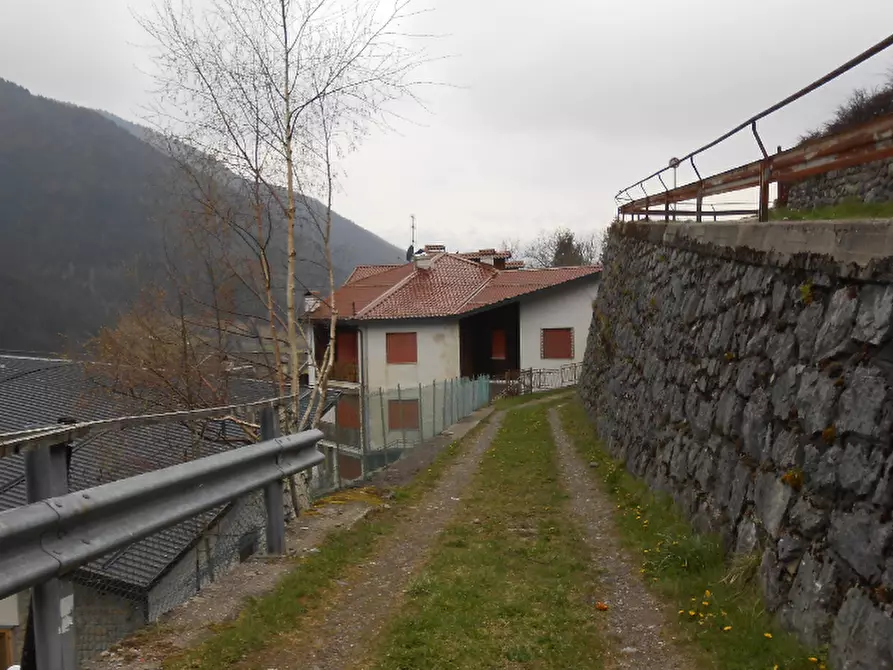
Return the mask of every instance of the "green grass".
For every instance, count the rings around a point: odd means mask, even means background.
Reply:
[[[485,455],[454,520],[441,534],[433,550],[431,559],[407,591],[407,601],[382,641],[376,658],[378,670],[512,668],[599,668],[602,645],[597,612],[591,599],[596,591],[586,546],[570,519],[555,460],[555,453],[545,405],[509,411],[490,449]]]
[[[620,462],[613,460],[599,444],[587,415],[578,401],[562,406],[560,412],[565,429],[584,459],[600,464],[592,470],[602,481],[602,487],[617,503],[616,521],[624,547],[642,558],[641,575],[663,600],[670,603],[684,635],[705,652],[710,667],[732,670],[768,669],[795,670],[821,667],[823,655],[803,648],[794,637],[777,627],[763,607],[757,576],[759,555],[738,557],[729,565],[718,538],[696,533],[667,497],[654,495],[645,484],[628,473]],[[818,662],[809,661],[810,656],[818,658]]]
[[[165,670],[214,670],[236,664],[248,655],[276,643],[278,634],[299,628],[302,618],[321,603],[336,580],[340,579],[350,568],[372,555],[378,547],[382,538],[393,530],[408,506],[434,487],[447,467],[474,441],[483,427],[482,423],[459,440],[451,444],[440,453],[429,468],[419,474],[408,486],[397,489],[390,509],[376,508],[351,527],[331,532],[319,547],[319,551],[296,561],[296,568],[285,576],[272,592],[262,597],[250,600],[238,618],[233,621],[216,626],[214,635],[196,647],[166,659],[164,665]]]
[[[770,209],[770,220],[788,220],[797,221],[872,218],[893,218],[893,202],[873,203],[865,203],[853,200],[840,203],[836,205],[822,207],[810,210],[794,210],[786,208]]]
[[[565,388],[538,392],[524,395],[508,396],[498,399],[495,403],[496,410],[507,410],[516,408],[534,401],[542,400],[552,397],[558,399],[568,394],[573,390]]]

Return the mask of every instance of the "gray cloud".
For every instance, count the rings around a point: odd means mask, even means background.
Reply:
[[[728,0],[560,0],[550,3],[513,0],[442,0],[413,27],[447,35],[431,46],[435,51],[455,55],[426,67],[426,76],[454,86],[424,90],[432,114],[405,104],[396,110],[410,117],[389,133],[375,133],[342,166],[345,173],[336,209],[401,246],[409,241],[409,214],[417,214],[422,241],[438,239],[454,247],[490,246],[507,237],[531,238],[541,228],[564,224],[587,231],[605,226],[614,211],[613,194],[620,188],[713,137],[817,77],[885,36],[893,22],[893,4],[886,0],[858,0],[843,7],[836,0],[753,0],[745,4]],[[36,93],[110,111],[137,121],[140,107],[148,101],[147,54],[139,45],[146,41],[131,14],[145,10],[149,2],[120,3],[97,0],[64,3],[36,0],[5,6],[0,31],[0,76],[24,85]],[[760,126],[767,145],[790,145],[804,131],[821,123],[853,87],[876,85],[893,62],[893,54],[875,59]],[[755,158],[756,146],[747,134],[699,159],[702,172],[720,170]]]

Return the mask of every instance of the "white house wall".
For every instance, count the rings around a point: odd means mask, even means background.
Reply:
[[[403,322],[368,324],[363,330],[366,381],[367,388],[371,391],[379,389],[396,389],[398,385],[409,388],[455,378],[460,375],[459,345],[459,320],[434,322]],[[415,332],[417,336],[417,364],[388,364],[386,357],[386,334],[391,332]]]
[[[541,295],[520,300],[520,368],[525,369],[559,369],[562,365],[581,362],[585,351],[587,335],[592,315],[592,302],[596,297],[598,289],[598,277],[588,280],[581,280],[559,289],[545,292]],[[543,360],[541,356],[541,330],[548,328],[573,328],[574,358],[570,360],[549,359]]]

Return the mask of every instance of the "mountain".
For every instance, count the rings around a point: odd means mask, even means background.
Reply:
[[[0,348],[45,351],[76,347],[131,304],[141,286],[164,277],[166,253],[173,241],[165,238],[163,222],[173,209],[170,181],[176,172],[171,160],[146,141],[148,130],[108,114],[33,95],[27,89],[0,79]],[[400,262],[404,252],[347,219],[334,214],[332,228],[332,248],[336,279],[340,283],[356,265]],[[311,249],[299,257],[298,277],[311,288],[325,287],[319,252]]]

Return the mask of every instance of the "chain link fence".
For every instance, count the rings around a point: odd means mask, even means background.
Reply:
[[[391,389],[380,388],[365,392],[360,389],[345,390],[339,400],[337,408],[325,416],[319,427],[325,435],[319,446],[326,456],[326,461],[314,472],[313,490],[318,493],[333,490],[365,478],[397,461],[406,452],[448,431],[449,427],[491,402],[491,383],[488,377],[474,379],[460,378],[434,382],[428,385],[397,386]]]

